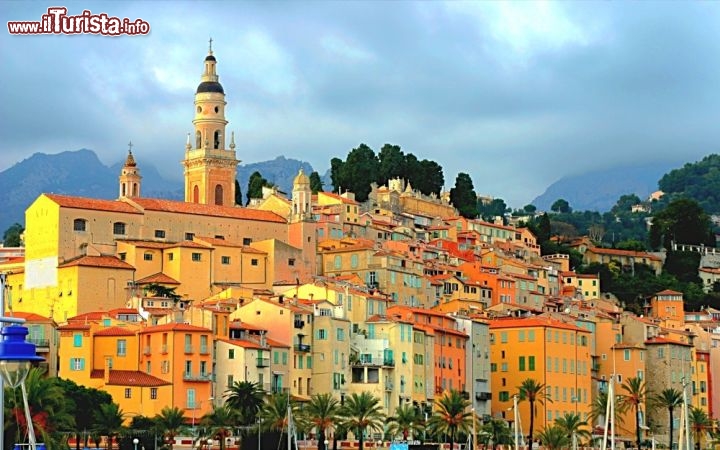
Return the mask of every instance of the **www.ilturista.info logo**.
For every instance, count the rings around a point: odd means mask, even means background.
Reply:
[[[98,34],[110,36],[131,35],[147,35],[150,31],[150,24],[142,19],[131,20],[127,18],[110,17],[106,13],[94,14],[89,10],[84,10],[81,15],[67,16],[67,7],[51,7],[47,9],[47,14],[43,14],[40,21],[7,21],[9,34]]]

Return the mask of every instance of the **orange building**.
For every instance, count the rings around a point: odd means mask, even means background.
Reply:
[[[491,384],[496,395],[492,403],[492,415],[512,419],[513,395],[518,394],[519,386],[527,379],[532,379],[545,386],[545,396],[551,400],[536,405],[535,431],[552,425],[553,421],[567,413],[578,413],[585,421],[589,415],[592,398],[591,387],[591,371],[590,332],[575,325],[544,317],[494,319],[490,324],[491,370]],[[519,407],[521,426],[527,427],[530,420],[528,406],[521,403]]]

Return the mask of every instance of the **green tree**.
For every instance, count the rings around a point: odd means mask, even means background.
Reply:
[[[481,201],[478,201],[477,204],[478,213],[484,220],[488,221],[492,221],[496,217],[504,217],[508,209],[508,208],[504,200],[500,198],[496,198],[486,204]]]
[[[685,282],[701,284],[702,282],[699,276],[699,268],[701,260],[701,254],[697,252],[687,251],[667,251],[665,262],[663,268],[665,272],[674,276],[681,282]]]
[[[293,401],[284,393],[278,393],[267,398],[258,415],[261,421],[262,427],[266,430],[281,432],[281,442],[287,438],[282,435],[289,433],[288,426],[289,423],[288,410],[289,409],[294,420],[298,421],[300,418],[298,405]]]
[[[93,410],[102,404],[108,404],[112,403],[112,399],[111,395],[104,391],[79,385],[72,380],[57,378],[57,383],[63,391],[64,400],[68,408],[74,419],[75,427],[76,449],[79,450],[81,446],[81,436],[85,437],[84,447],[87,447],[87,442],[88,436],[82,431],[93,429],[94,421],[93,415],[86,412]]]
[[[173,300],[178,300],[182,297],[175,292],[176,287],[168,287],[161,284],[155,283],[150,283],[145,287],[145,291],[150,294],[154,297],[158,297],[169,298]]]
[[[435,400],[435,405],[433,413],[431,417],[428,421],[428,427],[432,432],[446,435],[450,442],[450,448],[453,448],[458,432],[464,433],[468,433],[472,425],[472,413],[470,409],[470,402],[457,390],[451,389],[443,394],[440,398]]]
[[[496,418],[492,418],[481,427],[481,441],[486,444],[490,441],[492,442],[492,450],[496,449],[498,445],[509,445],[513,444],[512,432],[509,427],[507,422],[504,420]]]
[[[568,201],[564,199],[557,199],[551,206],[551,210],[558,213],[569,213],[573,210],[570,206]]]
[[[303,410],[307,420],[317,429],[319,450],[327,450],[324,444],[327,430],[332,429],[339,419],[340,405],[338,401],[330,393],[312,394],[310,401]]]
[[[235,183],[235,196],[234,201],[235,205],[241,206],[243,204],[242,199],[242,194],[240,184],[238,180],[236,178]]]
[[[218,441],[220,446],[220,450],[225,450],[225,446],[226,438],[232,435],[233,426],[238,423],[239,417],[238,411],[227,405],[213,407],[212,411],[205,415],[201,418],[199,424],[205,431],[205,437],[214,439]]]
[[[621,403],[625,407],[633,410],[635,417],[636,439],[636,448],[641,449],[641,439],[640,416],[641,407],[645,402],[648,396],[648,394],[645,382],[642,378],[636,377],[630,377],[625,380],[621,387],[624,392],[620,397],[621,399]]]
[[[517,387],[518,391],[517,393],[520,401],[528,401],[529,407],[529,415],[530,419],[529,428],[528,441],[532,443],[534,428],[534,421],[537,414],[536,404],[544,404],[546,400],[548,402],[552,401],[546,394],[545,385],[533,379],[529,378],[523,381],[520,386]]]
[[[339,158],[335,157],[330,160],[330,174],[331,182],[333,186],[333,192],[339,193],[345,184],[346,186],[343,176],[343,172],[344,162]]]
[[[714,238],[709,217],[696,201],[685,198],[681,198],[672,202],[664,209],[653,216],[649,239],[651,247],[656,248],[664,247],[667,251],[672,249],[672,243],[714,246]]]
[[[455,185],[450,192],[450,199],[453,205],[464,218],[474,218],[478,216],[477,205],[477,196],[474,190],[472,179],[467,173],[459,173],[456,178]]]
[[[378,186],[387,185],[388,180],[405,175],[404,171],[405,165],[405,156],[399,145],[385,144],[380,150],[377,158],[379,162],[377,180]]]
[[[670,449],[673,443],[674,413],[675,409],[681,406],[683,399],[682,392],[673,388],[667,388],[651,398],[651,404],[657,407],[667,409],[669,416],[669,420],[668,424],[669,436],[668,445]]]
[[[712,421],[706,412],[700,408],[692,406],[689,412],[688,417],[691,429],[694,436],[694,441],[697,448],[702,448],[702,440],[703,434],[707,432],[712,426]]]
[[[400,435],[401,435],[403,440],[407,440],[410,433],[416,437],[422,432],[424,419],[421,415],[419,410],[412,405],[408,404],[404,404],[397,407],[394,416],[388,418],[388,424],[387,431],[393,439]]]
[[[625,194],[620,197],[616,203],[611,209],[611,212],[616,215],[624,213],[630,213],[633,206],[642,203],[642,200],[635,194]]]
[[[365,144],[361,144],[357,147],[350,151],[345,162],[342,167],[342,178],[345,180],[342,187],[347,189],[355,194],[355,199],[359,202],[363,202],[367,200],[371,189],[370,184],[377,179],[379,163],[373,150]]]
[[[558,426],[551,426],[544,429],[538,433],[538,439],[545,448],[549,450],[557,450],[563,448],[569,447],[571,443],[571,437],[566,434],[565,430]]]
[[[445,181],[442,167],[434,161],[425,159],[419,162],[419,169],[417,173],[417,177],[413,180],[412,186],[423,194],[428,195],[435,194],[436,196],[440,196]]]
[[[382,431],[385,418],[380,403],[380,399],[367,392],[363,392],[359,394],[353,393],[345,399],[345,403],[342,407],[340,416],[344,418],[343,423],[345,428],[353,432],[359,442],[359,450],[364,450],[364,440],[366,431]]]
[[[263,187],[269,186],[268,182],[257,170],[250,175],[248,181],[247,198],[246,205],[249,204],[252,199],[259,199],[263,197],[262,190]]]
[[[533,214],[537,211],[537,207],[535,205],[531,204],[528,204],[523,207],[523,211],[528,214]]]
[[[3,237],[3,243],[5,247],[19,247],[22,243],[21,236],[24,231],[24,229],[22,225],[18,223],[14,223],[4,232]]]
[[[95,421],[95,427],[97,431],[108,438],[108,450],[112,450],[112,443],[115,437],[119,435],[123,428],[124,417],[125,415],[117,403],[111,403],[109,404],[102,404],[94,411]]]
[[[185,425],[184,411],[177,407],[164,407],[161,411],[154,419],[157,425],[158,431],[165,437],[169,449],[172,450],[175,437],[176,437]]]
[[[225,391],[224,396],[228,405],[239,413],[238,421],[240,425],[250,425],[255,423],[257,415],[263,403],[265,393],[261,386],[257,383],[245,381],[236,381]]]
[[[571,438],[574,434],[579,441],[591,438],[592,433],[590,431],[588,422],[581,419],[580,415],[576,413],[565,413],[564,415],[556,419],[555,420],[554,425],[561,429],[567,436],[571,436]]]
[[[710,154],[698,162],[685,164],[682,168],[673,170],[661,178],[658,183],[660,190],[664,191],[667,197],[674,198],[680,196],[693,199],[698,202],[703,209],[711,213],[720,213],[720,179],[720,154]]]
[[[323,191],[323,184],[319,174],[317,171],[313,171],[310,175],[309,177],[312,194],[316,194]]]

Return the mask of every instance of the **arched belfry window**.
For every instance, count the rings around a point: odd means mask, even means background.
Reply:
[[[193,188],[193,202],[195,203],[199,203],[199,188],[196,184]]]
[[[134,196],[138,196],[138,185],[137,183],[133,183],[133,187],[132,191],[133,191],[132,195]]]
[[[125,197],[127,195],[126,190],[126,184],[124,183],[121,184],[122,196]]]
[[[214,149],[219,149],[220,147],[220,136],[221,134],[219,130],[216,130],[214,133]]]
[[[223,188],[222,186],[218,184],[215,188],[215,204],[218,205],[223,205]]]
[[[196,131],[196,148],[198,149],[202,147],[202,140],[201,133],[198,129],[198,131]]]

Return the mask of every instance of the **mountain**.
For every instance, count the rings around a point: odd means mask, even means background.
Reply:
[[[559,199],[566,199],[574,211],[579,211],[589,210],[603,212],[609,211],[623,194],[636,194],[642,199],[646,199],[650,193],[658,190],[658,180],[678,164],[669,163],[653,163],[642,166],[614,168],[594,171],[579,175],[566,176],[549,186],[543,194],[534,199],[531,203],[541,210],[549,211],[552,204]]]
[[[92,150],[82,149],[75,151],[68,151],[51,155],[38,152],[0,173],[0,204],[3,208],[0,218],[0,234],[15,223],[24,224],[24,211],[42,193],[53,193],[95,198],[115,199],[118,195],[118,179],[124,160],[106,167]],[[276,183],[282,191],[291,194],[292,182],[301,167],[309,175],[313,170],[309,163],[280,156],[270,161],[238,166],[238,179],[245,200],[248,178],[257,169],[268,181]],[[138,159],[137,161],[142,177],[142,196],[161,198],[180,200],[184,197],[182,181],[171,181],[163,178],[155,167]]]

